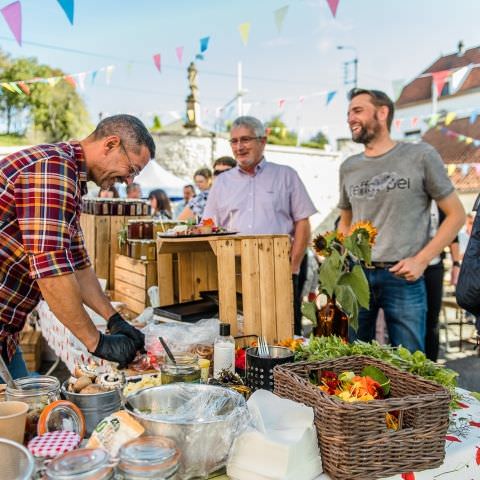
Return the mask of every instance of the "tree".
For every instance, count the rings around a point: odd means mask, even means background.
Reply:
[[[328,138],[327,138],[323,132],[319,131],[307,142],[302,143],[302,146],[312,148],[324,149],[325,145],[329,144]]]
[[[271,120],[266,122],[265,126],[268,132],[267,142],[271,144],[296,146],[297,141],[297,136],[296,132],[292,131],[288,131],[285,123],[281,119],[279,114],[278,116],[274,116]]]
[[[155,115],[153,119],[153,123],[151,129],[149,129],[153,132],[157,132],[160,131],[163,127],[160,119],[158,115]]]

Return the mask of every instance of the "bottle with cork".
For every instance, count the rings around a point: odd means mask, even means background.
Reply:
[[[226,323],[219,323],[219,336],[215,339],[214,346],[214,378],[217,378],[222,370],[227,370],[235,374],[235,342],[233,336],[230,335],[230,324]]]

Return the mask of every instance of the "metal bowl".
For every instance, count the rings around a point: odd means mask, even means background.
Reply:
[[[180,471],[181,478],[204,477],[225,465],[230,447],[234,439],[248,422],[248,413],[244,399],[239,393],[222,387],[201,384],[175,383],[142,390],[134,393],[126,398],[126,409],[146,428],[146,434],[166,436],[174,440],[181,452]]]
[[[33,455],[22,445],[11,440],[0,438],[0,461],[2,472],[0,477],[4,480],[30,480],[33,475],[35,467],[35,463]]]

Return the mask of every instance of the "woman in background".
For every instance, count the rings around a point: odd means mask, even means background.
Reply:
[[[212,171],[208,168],[203,168],[196,171],[194,175],[194,181],[200,193],[195,196],[187,205],[178,217],[178,221],[194,220],[198,223],[202,218],[204,209],[207,201],[209,191],[212,184]]]
[[[107,188],[106,190],[102,189],[99,190],[98,197],[103,198],[119,198],[119,194],[118,191],[115,186],[111,185],[108,190]]]
[[[170,201],[165,191],[161,189],[156,189],[151,191],[148,197],[150,203],[152,215],[155,218],[159,218],[163,220],[172,220],[172,210]]]

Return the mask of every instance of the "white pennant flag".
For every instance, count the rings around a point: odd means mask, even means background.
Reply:
[[[76,75],[78,82],[79,87],[81,91],[85,90],[85,84],[86,72],[83,72]]]
[[[111,65],[106,67],[105,72],[106,84],[109,85],[110,83],[112,74],[115,67],[114,65]]]
[[[456,92],[463,82],[466,77],[467,74],[470,70],[470,66],[465,66],[455,71],[451,76],[451,84],[452,90],[450,93],[452,94],[457,93]]]

